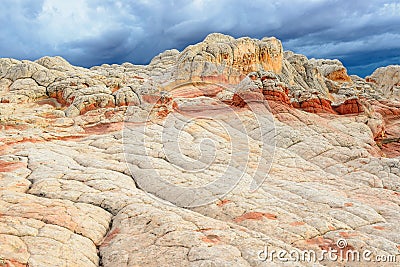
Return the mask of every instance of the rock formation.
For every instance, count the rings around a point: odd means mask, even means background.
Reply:
[[[284,50],[277,38],[250,39],[211,34],[203,42],[188,47],[182,51],[168,50],[155,57],[148,66],[130,64],[96,66],[89,69],[73,66],[61,57],[44,57],[35,61],[0,58],[0,266],[283,266],[277,258],[263,262],[259,256],[266,246],[271,250],[311,249],[317,253],[336,248],[337,254],[351,250],[370,250],[372,257],[394,255],[400,262],[400,243],[398,223],[400,219],[400,66],[390,66],[379,69],[365,79],[347,73],[346,69],[339,60],[312,59]],[[362,262],[346,263],[344,257],[335,262],[325,258],[314,263],[296,262],[296,266],[336,266],[340,262],[349,266],[373,266],[377,263]],[[336,243],[344,238],[348,246]]]
[[[366,77],[366,81],[373,84],[384,93],[384,96],[388,98],[391,97],[398,99],[400,92],[400,65],[392,65],[385,67],[379,68],[370,76]]]

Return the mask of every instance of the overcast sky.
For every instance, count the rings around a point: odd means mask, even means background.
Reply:
[[[221,32],[235,37],[248,36],[255,38],[274,36],[282,40],[285,49],[317,58],[339,58],[345,65],[351,74],[368,75],[377,67],[392,64],[400,64],[400,0],[387,1],[383,0],[311,0],[307,1],[293,0],[260,1],[196,0],[192,1],[176,0],[49,0],[2,0],[0,12],[0,57],[9,57],[34,60],[46,55],[61,55],[73,64],[87,67],[104,63],[116,63],[131,62],[137,64],[146,64],[156,55],[165,50],[174,48],[181,50],[187,46],[203,40],[206,35],[212,32]]]

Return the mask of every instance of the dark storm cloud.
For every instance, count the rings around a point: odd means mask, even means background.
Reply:
[[[33,59],[46,55],[61,55],[75,65],[90,66],[105,63],[121,63],[127,61],[138,63],[147,63],[156,55],[166,49],[176,48],[181,50],[188,45],[201,41],[210,32],[222,32],[236,37],[245,36],[260,38],[267,36],[275,36],[283,41],[284,48],[312,57],[323,58],[340,58],[351,72],[364,76],[377,67],[389,64],[399,64],[400,40],[400,1],[319,0],[303,1],[297,0],[285,1],[231,1],[225,0],[215,1],[203,0],[185,1],[181,0],[161,1],[146,0],[132,1],[126,0],[122,1],[72,0],[67,1],[3,0],[0,15],[1,28],[0,57],[9,57]]]
[[[71,61],[84,62],[85,65],[90,66],[105,63],[111,59],[116,62],[124,61],[127,56],[134,51],[134,46],[138,44],[131,40],[131,30],[122,28],[120,29],[113,29],[102,33],[97,36],[78,39],[79,40],[64,43],[60,48],[61,51],[68,51],[66,52],[61,52],[61,56],[68,58],[69,57]]]

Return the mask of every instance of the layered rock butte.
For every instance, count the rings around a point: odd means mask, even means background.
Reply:
[[[348,262],[340,257],[337,261],[322,260],[314,263],[300,262],[260,261],[257,253],[267,245],[270,250],[312,249],[318,253],[324,249],[350,250],[371,250],[373,255],[395,255],[400,262],[400,66],[390,66],[378,69],[365,79],[347,73],[346,69],[339,60],[312,59],[283,49],[280,41],[274,38],[253,39],[247,38],[236,39],[222,34],[211,34],[203,42],[187,47],[184,51],[170,50],[157,56],[146,66],[130,64],[97,66],[89,69],[73,66],[61,57],[46,57],[33,61],[0,58],[0,266],[308,266],[379,266],[372,262]],[[177,203],[166,203],[156,198],[168,200],[168,190],[155,186],[152,192],[143,190],[136,179],[151,180],[154,173],[167,176],[173,183],[197,187],[223,174],[227,165],[232,166],[231,176],[243,176],[243,181],[227,194],[217,195],[217,200],[199,207],[183,207]],[[163,123],[175,114],[188,114],[197,120],[180,129],[179,152],[194,162],[201,160],[203,138],[211,139],[216,149],[214,161],[203,171],[191,172],[178,167],[162,148],[166,145],[159,137],[166,127]],[[273,144],[273,153],[264,155],[257,148],[267,144],[255,133],[260,126],[255,119],[251,104],[261,102],[269,104],[269,115],[274,119]],[[145,134],[136,125],[129,128],[134,137],[147,149],[144,154],[138,143],[123,138],[124,121],[130,108],[130,117],[147,122]],[[249,191],[248,183],[263,161],[271,161],[270,168],[262,169],[268,176],[256,191]],[[248,158],[232,163],[230,144],[247,139]],[[240,119],[243,127],[237,127],[227,109]],[[342,249],[335,242],[341,238],[345,238],[349,245]],[[204,112],[212,115],[216,119],[200,120]],[[235,130],[233,135],[228,135],[229,129],[218,127],[222,123]],[[258,114],[258,120],[267,119],[267,114]],[[394,263],[380,263],[380,266],[398,266]],[[127,147],[133,157],[126,158]]]

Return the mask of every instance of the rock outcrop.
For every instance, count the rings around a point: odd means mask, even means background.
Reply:
[[[44,57],[35,61],[0,58],[0,266],[275,266],[292,265],[277,258],[265,258],[265,249],[277,251],[312,250],[319,256],[326,250],[337,250],[335,255],[349,251],[371,251],[371,259],[380,256],[400,258],[400,242],[398,224],[400,217],[400,133],[399,66],[380,68],[366,79],[350,75],[338,60],[312,59],[282,49],[280,41],[274,38],[254,39],[212,34],[202,42],[180,51],[169,50],[156,56],[147,67],[131,64],[95,66],[89,69],[73,66],[61,57]],[[334,262],[325,257],[311,263],[300,259],[295,266],[376,266],[376,262],[348,262],[343,257]],[[387,262],[385,266],[396,266],[395,262]]]
[[[276,73],[280,73],[282,69],[283,50],[281,42],[275,38],[264,38],[260,40],[248,38],[243,38],[235,39],[232,37],[221,34],[209,34],[204,41],[198,44],[187,47],[179,56],[177,60],[177,68],[175,72],[176,79],[185,81],[189,80],[210,79],[215,76],[220,75],[228,82],[238,82],[246,75],[251,72],[261,70],[272,71]]]
[[[384,96],[388,98],[393,97],[399,100],[400,94],[400,65],[392,65],[385,67],[379,68],[375,71],[371,75],[366,77],[366,81],[373,84],[384,93]]]

